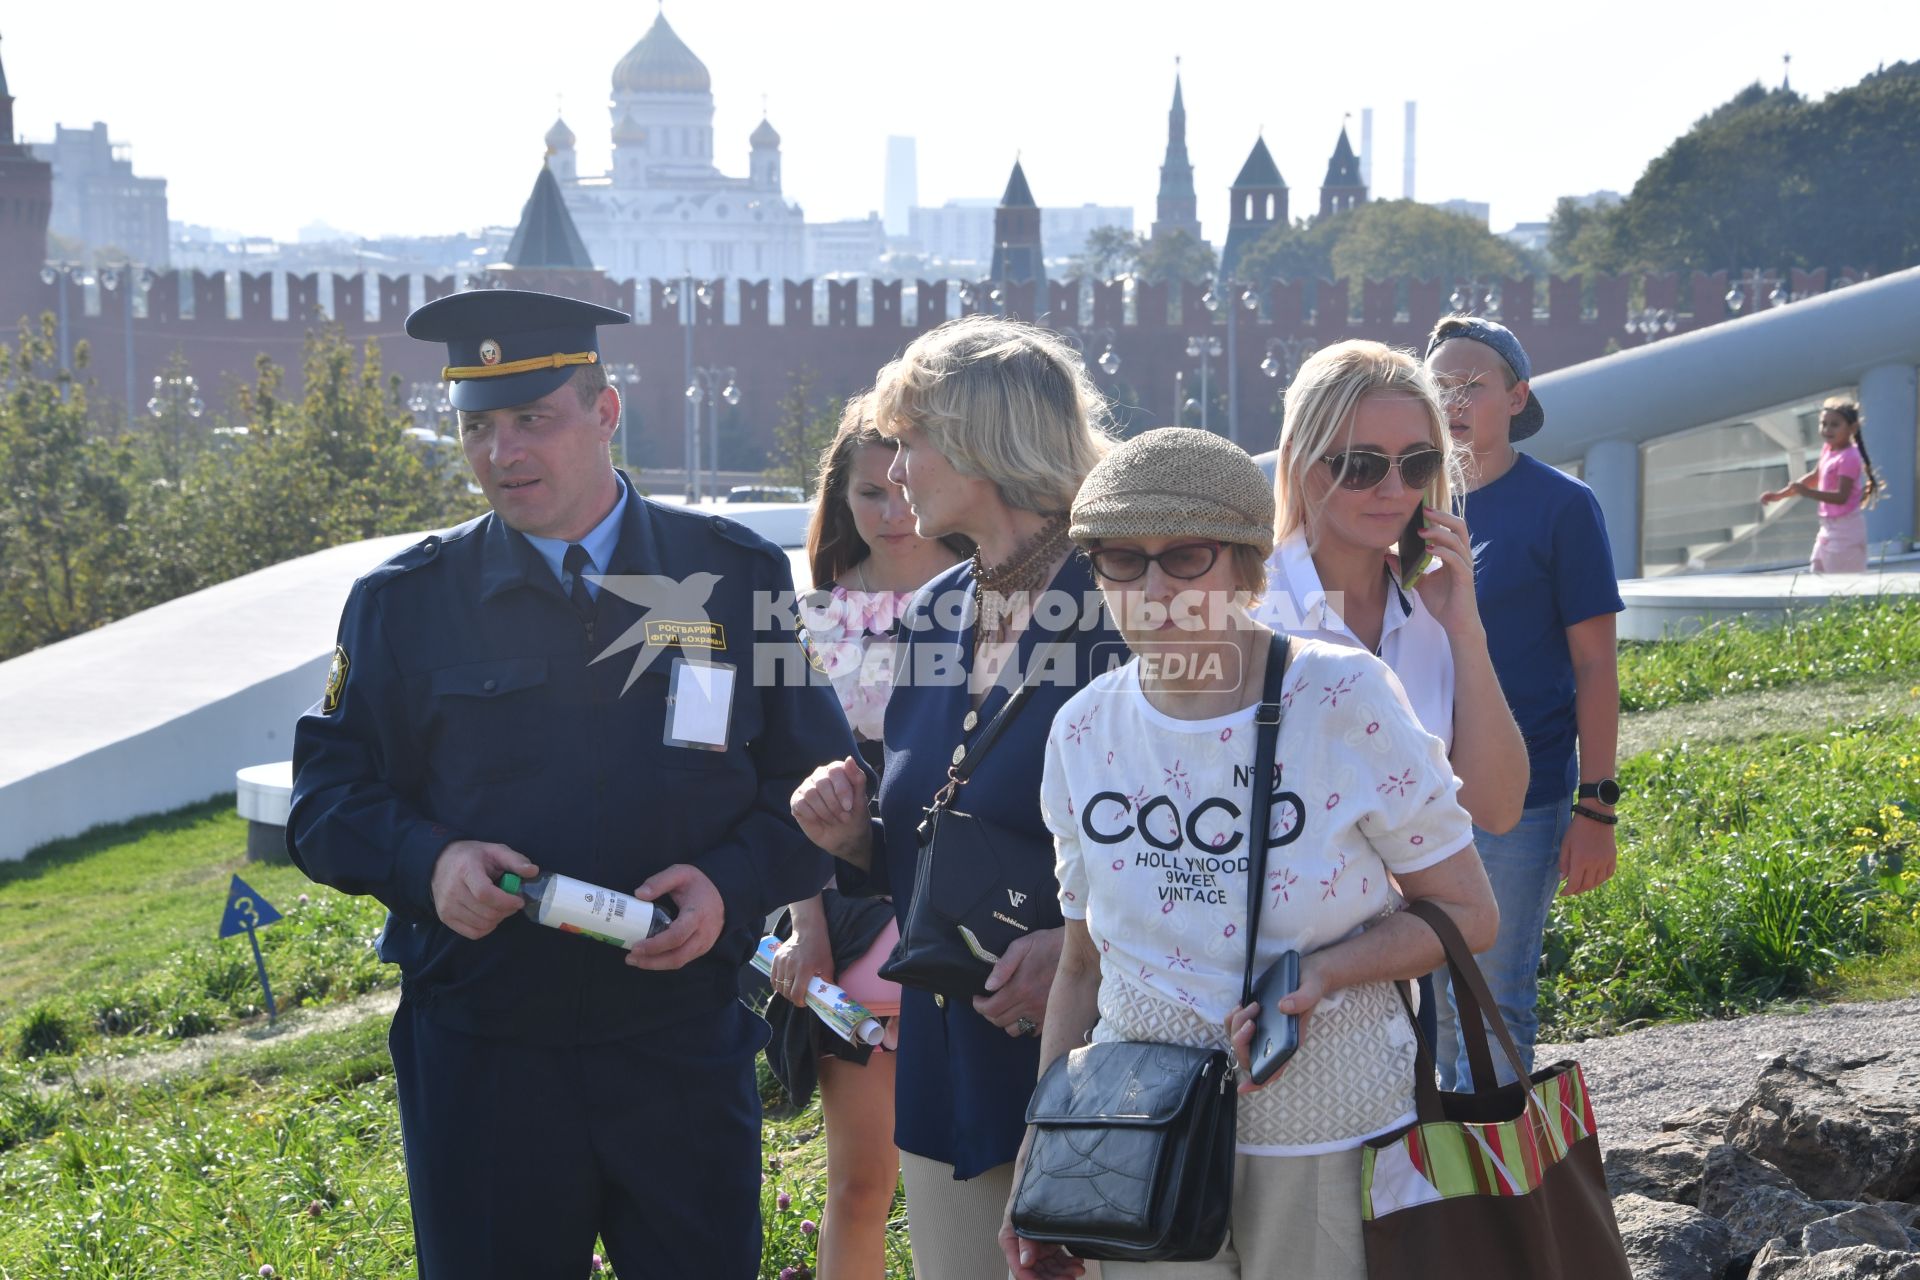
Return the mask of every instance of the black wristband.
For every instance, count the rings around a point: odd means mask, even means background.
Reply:
[[[1575,814],[1611,827],[1619,821],[1617,815],[1610,815],[1604,814],[1580,804],[1574,804],[1572,811]]]

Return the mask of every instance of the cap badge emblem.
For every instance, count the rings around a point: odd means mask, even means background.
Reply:
[[[483,364],[490,366],[500,363],[502,354],[501,347],[496,340],[489,338],[481,342],[479,348],[479,355]]]

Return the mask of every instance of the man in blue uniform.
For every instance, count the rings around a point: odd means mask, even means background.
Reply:
[[[391,1033],[420,1268],[428,1279],[580,1277],[598,1233],[622,1275],[753,1277],[759,1263],[760,1114],[753,1062],[767,1030],[736,998],[736,978],[770,910],[820,890],[829,868],[789,818],[788,797],[807,772],[854,749],[831,688],[798,680],[755,682],[755,652],[804,673],[786,608],[792,581],[784,553],[735,522],[645,501],[609,461],[620,405],[598,360],[596,325],[627,322],[626,314],[553,295],[501,290],[453,294],[414,311],[407,333],[449,345],[448,379],[469,464],[493,511],[400,553],[356,583],[346,604],[326,694],[296,726],[290,852],[314,880],[380,898],[391,910],[379,952],[403,969],[403,996]],[[535,924],[496,882],[504,874],[560,873],[673,904],[672,926],[628,950]]]

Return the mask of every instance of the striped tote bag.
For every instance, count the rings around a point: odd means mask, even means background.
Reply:
[[[1416,1123],[1372,1141],[1363,1149],[1361,1173],[1363,1234],[1370,1280],[1632,1280],[1606,1185],[1590,1096],[1578,1063],[1563,1060],[1525,1077],[1525,1084],[1496,1085],[1481,1010],[1496,1008],[1483,978],[1451,918],[1430,902],[1412,902],[1408,909],[1434,928],[1447,951],[1473,1083],[1472,1092],[1443,1094],[1435,1083],[1431,1050],[1421,1037],[1416,1066]],[[1521,1061],[1516,1046],[1496,1013],[1490,1021],[1516,1074]]]

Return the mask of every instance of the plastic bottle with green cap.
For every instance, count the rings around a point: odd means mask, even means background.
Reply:
[[[625,948],[665,930],[675,917],[670,899],[649,902],[561,874],[545,875],[526,880],[513,873],[503,873],[496,882],[502,890],[525,897],[524,914],[539,924]]]

